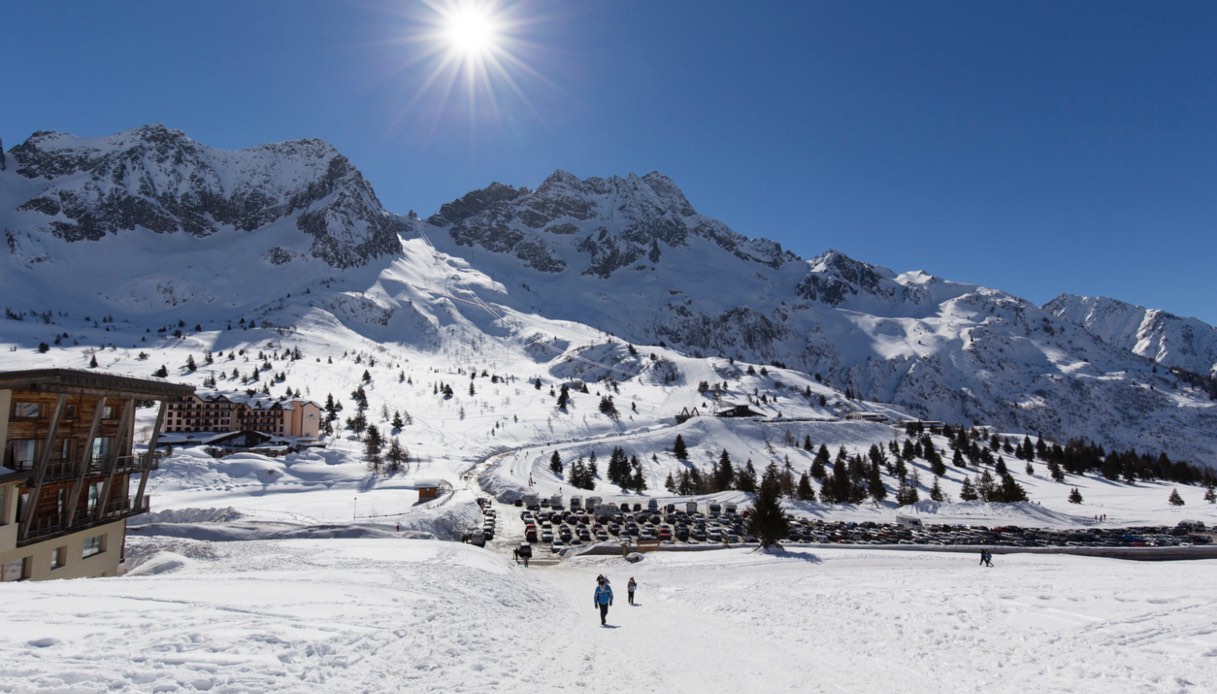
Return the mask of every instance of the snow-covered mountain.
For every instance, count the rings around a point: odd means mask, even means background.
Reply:
[[[1196,374],[1217,376],[1217,328],[1193,318],[1183,318],[1161,310],[1136,306],[1111,298],[1061,295],[1047,304],[1045,310],[1082,326],[1105,342],[1169,368],[1179,368]]]
[[[319,141],[283,143],[234,152],[209,149],[161,126],[148,126],[105,138],[87,139],[41,132],[9,151],[0,174],[0,221],[8,253],[0,255],[5,308],[16,314],[84,312],[164,326],[169,321],[212,326],[222,334],[238,320],[311,333],[316,340],[345,329],[374,343],[406,345],[435,354],[524,353],[540,366],[565,353],[570,363],[553,376],[637,378],[661,387],[694,380],[692,360],[703,359],[705,374],[720,373],[723,358],[799,371],[826,393],[834,392],[947,422],[988,424],[1056,439],[1088,437],[1106,446],[1156,451],[1206,464],[1217,458],[1217,406],[1202,389],[1058,306],[1045,309],[997,290],[940,279],[921,272],[896,273],[830,251],[806,261],[769,240],[748,238],[697,212],[672,181],[660,174],[581,179],[559,170],[534,190],[495,183],[447,204],[425,221],[384,212],[369,184],[341,154]],[[589,341],[615,339],[693,358],[678,365],[642,364],[615,347],[593,361],[579,355]]]
[[[503,282],[506,290],[483,296],[488,301],[543,315],[586,323],[632,342],[667,345],[694,355],[715,355],[800,369],[855,397],[884,402],[930,418],[956,422],[983,422],[1058,438],[1085,436],[1111,445],[1183,453],[1192,458],[1211,459],[1217,445],[1206,433],[1180,440],[1177,431],[1211,432],[1217,412],[1207,395],[1107,339],[1038,306],[996,290],[951,282],[918,271],[899,274],[831,252],[803,261],[769,241],[746,238],[697,213],[670,180],[660,174],[580,180],[558,171],[534,191],[496,184],[452,202],[416,228],[446,254],[464,257]]]
[[[70,241],[91,241],[140,229],[160,233],[207,237],[229,229],[247,233],[286,221],[312,239],[308,254],[338,268],[363,265],[368,259],[398,253],[397,223],[385,213],[370,186],[345,157],[320,140],[287,142],[230,152],[204,147],[180,132],[155,124],[100,138],[80,138],[53,132],[39,132],[11,150],[11,174],[5,176],[3,204],[15,214],[6,218],[6,239],[12,253],[39,246],[38,237],[48,235]],[[272,261],[289,258],[291,250],[272,251]]]

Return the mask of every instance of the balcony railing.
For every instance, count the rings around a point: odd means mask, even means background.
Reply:
[[[101,514],[95,516],[89,513],[79,513],[70,527],[65,525],[61,516],[55,515],[47,515],[33,519],[26,537],[19,545],[27,544],[48,538],[78,532],[95,526],[113,522],[128,517],[148,512],[150,508],[149,497],[145,496],[137,505],[132,498],[118,499],[107,504]]]

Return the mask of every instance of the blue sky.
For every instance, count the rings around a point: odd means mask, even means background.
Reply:
[[[533,187],[559,167],[582,177],[661,171],[676,181],[696,208],[747,235],[772,238],[806,258],[830,248],[897,271],[922,269],[948,279],[988,285],[1042,304],[1061,292],[1106,296],[1217,322],[1217,2],[879,2],[721,2],[714,0],[600,0],[498,3],[499,40],[485,79],[471,94],[464,73],[441,70],[445,47],[430,39],[445,2],[266,0],[187,2],[44,2],[9,0],[0,5],[0,20],[5,28],[0,135],[9,149],[39,129],[95,136],[159,121],[211,146],[234,149],[275,141],[319,136],[340,149],[364,172],[389,210],[429,214],[449,200],[494,181]]]

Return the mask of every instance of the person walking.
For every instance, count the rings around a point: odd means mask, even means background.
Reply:
[[[606,625],[606,620],[609,607],[612,605],[613,595],[611,587],[608,582],[602,575],[597,581],[597,587],[594,594],[594,605],[599,608],[602,627]]]
[[[634,578],[630,577],[627,586],[628,601],[630,605],[634,605],[634,598],[637,584]]]
[[[986,549],[987,550],[983,550],[983,561],[985,566],[992,567],[994,566],[991,561],[992,555],[990,551]]]
[[[984,549],[980,549],[980,560],[979,565],[984,565],[986,561],[987,555],[987,551]]]

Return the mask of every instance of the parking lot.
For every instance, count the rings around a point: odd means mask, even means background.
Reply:
[[[508,506],[482,496],[477,501],[483,512],[483,528],[471,528],[463,540],[508,551],[518,548],[521,540],[531,545],[533,562],[545,563],[566,548],[599,543],[636,547],[641,543],[662,546],[732,546],[754,544],[758,540],[747,531],[749,509],[730,504],[686,502],[666,503],[653,499],[642,502],[603,503],[597,498],[523,498]],[[1176,526],[1046,528],[923,523],[922,519],[900,515],[896,523],[837,521],[800,517],[787,517],[790,528],[785,544],[885,545],[921,546],[945,549],[950,547],[1031,548],[1162,548],[1213,545],[1213,536],[1202,523],[1183,522]]]

